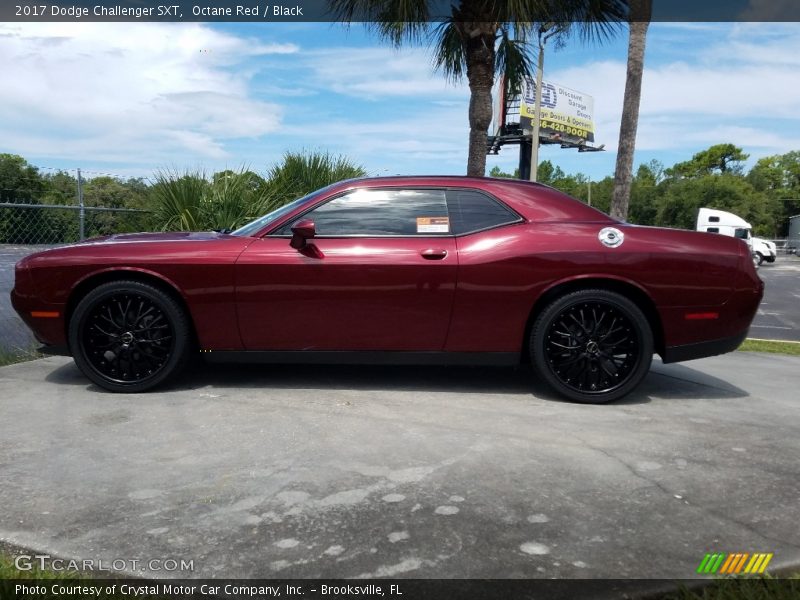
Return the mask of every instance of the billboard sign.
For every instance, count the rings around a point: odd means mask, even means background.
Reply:
[[[572,139],[578,138],[588,142],[594,142],[594,113],[593,98],[586,94],[555,84],[543,81],[541,98],[540,137]],[[524,81],[520,104],[520,124],[524,131],[531,131],[535,110],[535,81],[529,78]]]

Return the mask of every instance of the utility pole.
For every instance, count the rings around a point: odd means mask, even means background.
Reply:
[[[561,28],[555,23],[545,23],[539,28],[538,35],[538,44],[539,48],[537,64],[533,130],[531,142],[530,181],[537,182],[539,154],[539,143],[541,112],[541,102],[543,71],[544,57],[544,50],[548,39],[559,32]]]
[[[542,38],[542,30],[540,30],[539,37],[539,48],[535,89],[534,119],[531,146],[530,181],[537,182],[538,170],[539,143],[541,108],[541,96],[543,73],[544,51],[544,45],[547,40]]]
[[[81,171],[78,167],[77,172],[78,202],[79,206],[79,238],[81,241],[85,239],[85,212]]]
[[[591,182],[592,184],[591,178],[589,178],[587,183],[588,187],[588,206],[590,206],[592,205],[591,198]]]

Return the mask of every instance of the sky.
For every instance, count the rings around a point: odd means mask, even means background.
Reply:
[[[76,23],[0,23],[0,152],[18,154],[42,169],[82,169],[84,173],[150,177],[159,170],[247,168],[263,173],[288,151],[319,150],[344,155],[371,174],[465,174],[466,168],[469,93],[466,83],[453,84],[433,70],[430,50],[424,47],[390,48],[362,26],[325,23]],[[752,166],[759,157],[800,149],[800,23],[653,23],[648,34],[635,165],[655,159],[669,166],[713,144],[730,142],[743,147]],[[585,93],[594,97],[595,143],[605,145],[606,152],[584,153],[546,145],[539,154],[569,173],[583,172],[594,180],[613,174],[625,78],[627,31],[603,45],[583,45],[576,40],[559,49],[547,48],[544,79]],[[519,162],[517,146],[507,146],[487,160],[487,173],[494,165],[511,172]]]

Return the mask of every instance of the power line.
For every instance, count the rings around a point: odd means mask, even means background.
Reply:
[[[77,171],[80,170],[82,174],[89,174],[101,176],[106,176],[124,180],[139,179],[150,181],[151,183],[155,182],[150,177],[144,176],[139,176],[123,175],[107,172],[89,170],[85,170],[80,168],[70,168],[50,167],[35,165],[29,163],[29,165],[37,169],[68,173],[73,172],[77,174]]]

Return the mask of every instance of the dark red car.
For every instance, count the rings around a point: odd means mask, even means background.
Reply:
[[[473,364],[514,365],[530,360],[540,376],[565,397],[582,402],[608,402],[631,392],[647,373],[654,351],[669,363],[733,351],[744,339],[764,291],[743,241],[731,237],[624,224],[547,186],[512,180],[453,177],[389,177],[340,182],[295,201],[231,233],[149,233],[116,235],[34,254],[18,262],[12,299],[14,307],[44,345],[69,353],[89,379],[107,390],[129,392],[148,390],[176,374],[194,352],[212,361],[323,362]]]

